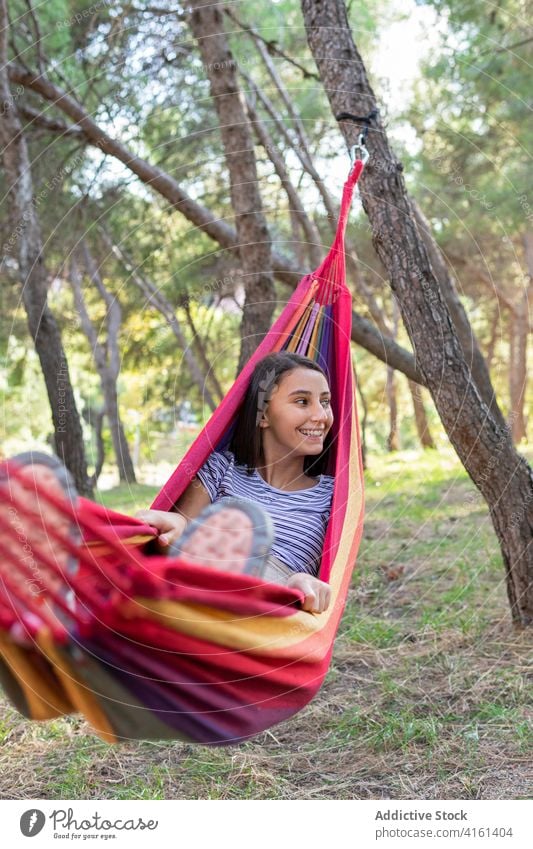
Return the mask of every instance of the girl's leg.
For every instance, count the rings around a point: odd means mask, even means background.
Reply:
[[[79,498],[70,474],[59,459],[40,452],[26,452],[15,457],[0,468],[0,513],[3,519],[1,541],[3,545],[33,573],[36,581],[40,577],[51,577],[43,561],[49,559],[67,573],[75,572],[77,564],[71,553],[60,545],[55,537],[49,533],[50,527],[77,545],[81,538],[76,524],[68,514],[60,510],[42,495],[48,493],[75,506]],[[57,583],[58,579],[55,574],[51,579]]]
[[[128,537],[140,537],[140,544],[144,545],[143,529],[150,539],[150,529],[140,521],[116,514],[78,497],[68,471],[58,459],[38,452],[28,452],[9,461],[0,472],[0,523],[3,527],[5,544],[9,549],[11,561],[19,561],[22,565],[20,572],[24,574],[24,564],[28,559],[40,585],[52,580],[56,586],[59,578],[46,565],[47,558],[63,571],[76,571],[77,565],[70,553],[60,545],[52,530],[79,542],[82,536],[73,520],[71,509],[63,512],[46,499],[46,491],[75,507],[85,541],[96,554],[99,543],[98,528],[106,529],[128,544]],[[255,503],[242,498],[224,498],[206,508],[188,527],[169,553],[195,563],[229,571],[260,575],[274,538],[272,522],[267,513]],[[87,524],[93,529],[88,537]],[[17,473],[9,474],[16,467]],[[105,546],[105,538],[99,541]]]

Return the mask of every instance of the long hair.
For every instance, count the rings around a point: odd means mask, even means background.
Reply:
[[[235,429],[228,448],[233,452],[237,464],[246,466],[250,476],[264,458],[262,444],[262,435],[259,423],[273,390],[279,383],[282,375],[297,368],[305,368],[319,372],[327,379],[325,372],[316,362],[298,354],[283,351],[267,355],[256,364],[236,422]],[[304,457],[304,471],[314,477],[326,472],[331,430],[325,438],[323,450],[319,455]]]

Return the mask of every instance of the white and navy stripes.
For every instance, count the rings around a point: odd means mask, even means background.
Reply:
[[[246,466],[236,465],[233,453],[229,451],[219,452],[214,451],[197,474],[208,492],[212,502],[226,496],[236,496],[250,499],[263,507],[273,520],[275,531],[275,539],[271,552],[295,571],[317,575],[322,553],[323,541],[329,519],[333,492],[334,478],[327,475],[319,475],[317,485],[308,489],[290,492],[279,490],[269,485],[256,470],[248,476]]]

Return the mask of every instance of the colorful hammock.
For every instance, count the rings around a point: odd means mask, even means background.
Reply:
[[[179,559],[146,555],[143,545],[154,536],[154,529],[83,499],[72,513],[50,493],[38,491],[42,498],[73,517],[85,541],[81,545],[50,528],[50,535],[77,558],[78,570],[71,576],[41,554],[42,574],[14,557],[5,541],[0,543],[0,681],[13,704],[29,719],[44,720],[77,711],[83,714],[103,740],[175,738],[207,744],[228,744],[244,740],[295,714],[317,693],[327,671],[360,540],[363,516],[363,481],[351,351],[351,295],[345,283],[344,234],[353,191],[364,165],[357,159],[345,184],[335,241],[317,271],[303,278],[276,322],[154,502],[153,508],[169,510],[213,450],[224,450],[230,440],[234,422],[256,362],[271,351],[292,350],[317,360],[329,376],[334,416],[328,473],[335,476],[334,496],[319,575],[332,586],[332,600],[327,612],[317,615],[301,611],[302,593],[252,577],[205,568]],[[27,507],[17,503],[10,514],[0,511],[0,531],[14,535],[14,517],[24,518]],[[3,483],[0,492],[3,501],[9,484]],[[29,592],[30,579],[39,591]]]

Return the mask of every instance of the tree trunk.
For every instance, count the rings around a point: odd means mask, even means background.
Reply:
[[[117,383],[120,372],[121,360],[118,341],[122,319],[122,312],[118,299],[109,292],[105,286],[93,258],[86,240],[82,239],[81,246],[84,263],[89,277],[104,301],[107,309],[105,320],[107,333],[105,349],[105,368],[101,372],[102,386],[106,408],[106,412],[111,432],[114,451],[118,467],[120,480],[129,483],[136,483],[136,477],[130,451],[121,420],[118,401]]]
[[[96,455],[94,471],[90,477],[91,487],[96,488],[105,460],[105,449],[103,435],[103,422],[105,414],[105,406],[97,410],[87,406],[82,414],[84,419],[87,423],[93,429],[95,440]]]
[[[0,1],[0,99],[3,105],[0,117],[0,141],[11,206],[12,235],[4,248],[4,254],[15,250],[22,281],[22,299],[27,315],[29,328],[41,365],[51,409],[55,450],[72,474],[78,491],[83,495],[92,496],[84,450],[82,428],[71,383],[68,364],[57,323],[49,307],[47,299],[47,274],[44,261],[39,223],[33,200],[33,190],[30,160],[22,127],[10,89],[7,68],[9,23],[5,0]]]
[[[361,177],[360,188],[363,206],[372,226],[374,246],[387,271],[391,285],[400,305],[404,323],[411,339],[417,360],[446,431],[462,462],[489,505],[490,513],[500,544],[506,571],[507,587],[513,619],[524,625],[533,623],[533,473],[527,462],[514,449],[508,428],[503,427],[484,401],[474,383],[414,216],[412,204],[407,194],[400,166],[390,149],[384,127],[379,120],[369,142],[372,157]],[[302,0],[307,37],[335,115],[343,111],[364,115],[376,107],[376,100],[348,25],[346,9],[343,0]],[[357,130],[345,124],[342,128],[348,143],[354,143]]]
[[[413,403],[415,422],[418,436],[421,444],[424,449],[434,449],[435,445],[430,431],[426,413],[422,397],[422,388],[417,384],[412,381],[408,381],[410,391]]]
[[[501,318],[501,311],[499,303],[497,302],[490,325],[490,333],[486,351],[485,358],[487,364],[487,368],[490,374],[495,353],[496,344],[498,340],[498,330]]]
[[[511,318],[511,340],[513,355],[511,359],[510,386],[510,398],[512,430],[514,442],[518,443],[527,438],[527,420],[524,411],[527,377],[528,335],[532,328],[529,315],[530,308],[529,304],[533,294],[533,231],[528,230],[522,236],[524,255],[527,272],[526,283]]]
[[[212,98],[219,118],[220,132],[230,179],[231,201],[235,217],[239,253],[246,291],[241,330],[241,347],[238,370],[248,361],[270,326],[275,303],[275,291],[272,271],[271,244],[259,190],[254,148],[249,122],[246,116],[237,79],[236,64],[231,53],[223,26],[223,14],[221,7],[213,6],[209,0],[192,0],[190,20],[192,31],[198,43],[204,67],[209,78]]]
[[[391,367],[387,367],[386,384],[386,393],[389,409],[389,432],[387,440],[387,448],[389,452],[393,452],[398,451],[400,446],[398,428],[398,419],[397,388],[395,378],[395,372]],[[394,297],[392,303],[393,318],[392,319],[392,338],[396,339],[398,331],[399,317],[399,309]]]
[[[95,365],[99,376],[104,402],[104,406],[110,429],[115,457],[121,482],[136,483],[135,471],[120,418],[116,385],[118,374],[118,349],[117,340],[120,323],[120,307],[115,300],[106,314],[107,338],[105,345],[99,342],[97,333],[90,319],[83,295],[81,281],[76,260],[71,258],[69,279],[73,293],[75,305],[80,318],[81,327],[88,340]],[[110,351],[115,351],[112,357]]]
[[[224,398],[224,393],[213,367],[210,363],[201,337],[197,330],[192,316],[188,299],[185,299],[182,306],[184,310],[188,326],[192,337],[194,349],[202,369],[206,376],[206,380],[210,382],[215,396],[214,399],[215,403],[219,403]],[[206,334],[204,338],[210,338]]]
[[[510,341],[509,376],[510,406],[510,414],[509,419],[514,443],[517,444],[527,437],[527,430],[524,412],[525,395],[527,379],[527,345],[529,324],[528,319],[528,308],[527,297],[524,297],[511,315],[509,325]]]
[[[388,452],[395,452],[399,450],[398,417],[397,395],[396,391],[395,374],[394,370],[387,366],[386,385],[386,394],[389,411],[389,431],[387,439],[387,448]]]
[[[186,339],[176,315],[174,308],[153,282],[140,273],[134,264],[119,246],[115,245],[105,230],[100,226],[100,231],[108,248],[121,262],[131,275],[131,279],[146,297],[148,302],[162,314],[176,339],[185,360],[189,368],[192,379],[196,383],[201,395],[212,411],[216,409],[216,402],[207,386],[206,377],[199,365],[193,352]]]
[[[297,262],[300,267],[304,268],[307,261],[309,261],[309,252],[299,218],[293,209],[289,209],[290,222],[291,226],[292,250]]]
[[[131,483],[136,483],[136,477],[129,447],[125,434],[119,411],[117,388],[116,380],[110,370],[106,370],[106,374],[102,378],[102,384],[106,413],[110,429],[114,452],[119,472],[120,481]]]

